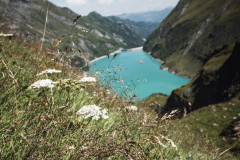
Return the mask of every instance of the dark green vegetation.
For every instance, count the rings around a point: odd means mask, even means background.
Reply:
[[[116,17],[118,17],[122,19],[126,19],[138,22],[143,22],[141,21],[148,22],[157,22],[159,23],[163,21],[172,10],[174,8],[170,7],[159,11],[155,11],[143,12],[135,13],[123,14]]]
[[[145,45],[144,46],[144,50],[151,53],[154,57],[162,59],[164,62],[164,66],[182,75],[193,77],[201,68],[213,55],[211,55],[216,48],[223,45],[228,45],[234,43],[240,36],[240,22],[238,19],[238,15],[240,15],[240,1],[234,0],[212,0],[210,1],[206,0],[202,1],[194,0],[181,0],[175,8],[154,32],[149,36]]]
[[[173,91],[168,100],[165,108],[166,110],[179,109],[183,113],[185,109],[187,113],[191,111],[195,110],[203,106],[210,104],[219,103],[219,102],[228,101],[240,93],[240,68],[238,66],[240,59],[240,43],[236,42],[235,44],[231,45],[225,45],[216,49],[212,54],[213,56],[205,64],[198,74],[186,85]],[[191,105],[188,105],[190,101]]]
[[[235,119],[240,114],[239,99],[234,99],[228,103],[217,104],[212,110],[212,106],[208,106],[189,114],[186,118],[178,120],[169,120],[173,115],[169,114],[161,117],[150,107],[143,103],[138,103],[138,111],[132,111],[127,107],[132,104],[121,100],[110,94],[106,94],[106,90],[93,83],[82,83],[78,81],[81,74],[73,67],[68,66],[65,61],[63,64],[56,60],[56,55],[51,50],[45,49],[39,54],[39,44],[33,43],[28,43],[22,39],[20,40],[9,40],[0,38],[0,69],[1,73],[0,84],[0,133],[1,137],[0,144],[0,155],[1,159],[58,159],[60,156],[63,159],[177,159],[210,159],[238,159],[233,151],[238,148],[233,138],[221,138],[218,134],[227,132],[227,126],[231,123],[231,119]],[[108,119],[93,120],[89,118],[85,120],[79,115],[75,112],[85,105],[92,105],[93,103],[108,110]],[[45,79],[47,78],[59,83],[52,90],[48,88],[32,89],[27,89],[30,85],[40,79]],[[154,101],[153,105],[163,105],[166,101],[166,96],[162,95],[157,95],[157,99],[151,96],[147,102]],[[37,77],[37,73],[48,68],[62,69],[62,73],[54,74],[45,74]],[[218,119],[221,115],[227,120]]]
[[[140,107],[144,107],[146,106],[152,109],[153,110],[155,110],[158,114],[162,109],[164,105],[165,107],[166,101],[167,103],[168,96],[165,95],[160,93],[161,94],[152,94],[152,95],[137,103],[136,104]]]
[[[229,146],[229,150],[225,151],[232,151],[238,158],[240,154],[240,145],[239,141],[240,133],[240,128],[239,126],[240,120],[240,69],[238,66],[240,59],[240,42],[229,45],[224,45],[216,49],[211,53],[212,57],[208,60],[197,75],[187,84],[173,91],[167,100],[166,104],[160,108],[160,115],[172,112],[178,110],[177,117],[185,117],[181,121],[191,128],[192,133],[196,136],[206,131],[208,136],[215,139],[220,146]],[[218,141],[222,135],[224,141]],[[208,107],[203,107],[208,105]]]

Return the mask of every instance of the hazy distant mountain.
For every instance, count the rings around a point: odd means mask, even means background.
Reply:
[[[171,12],[173,8],[171,7],[169,8],[168,8],[158,11],[141,12],[137,13],[133,13],[118,15],[117,17],[124,19],[127,19],[135,21],[153,22],[161,22],[163,19],[167,17],[167,15]]]
[[[134,32],[135,32],[140,36],[145,39],[159,26],[160,22],[145,22],[141,21],[137,22],[132,20],[126,19],[122,19],[118,17],[114,16],[111,16],[107,18],[114,22],[120,24],[124,24],[128,26],[128,28],[129,28]]]

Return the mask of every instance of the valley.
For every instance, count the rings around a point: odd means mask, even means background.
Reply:
[[[239,0],[214,0],[210,1],[186,0],[180,0],[175,7],[159,11],[142,12],[115,16],[103,16],[94,10],[85,16],[76,13],[66,7],[60,7],[46,0],[0,0],[0,97],[0,159],[67,159],[199,159],[236,160],[240,158],[240,70],[239,66],[240,56],[240,23],[238,19],[240,4]],[[99,7],[102,5],[109,6],[117,1],[96,1]],[[132,48],[143,48],[143,50],[128,50]],[[81,1],[81,6],[90,2]],[[120,96],[121,94],[126,96],[128,100]],[[178,82],[170,83],[177,78]],[[117,90],[121,86],[125,90]],[[118,3],[123,3],[128,1],[120,1]],[[96,68],[90,66],[94,64]],[[135,101],[137,97],[141,98]]]

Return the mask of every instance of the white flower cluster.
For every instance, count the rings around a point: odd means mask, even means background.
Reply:
[[[74,150],[76,148],[73,146],[69,146],[68,149],[70,150]]]
[[[101,109],[98,105],[97,107],[94,103],[94,105],[88,105],[84,106],[79,110],[78,110],[76,114],[79,115],[80,115],[85,119],[90,118],[88,117],[92,117],[93,120],[97,120],[101,118],[102,117],[103,119],[107,119],[110,117],[106,115],[108,110],[106,109],[101,110]]]
[[[49,69],[46,70],[41,72],[42,73],[37,74],[37,76],[44,75],[42,74],[49,73],[61,73],[61,70]]]
[[[78,81],[81,82],[96,82],[96,78],[92,77],[85,77],[80,80]]]
[[[45,80],[40,80],[34,83],[30,86],[29,85],[29,89],[34,88],[38,88],[42,87],[53,88],[55,83],[57,83],[49,79],[43,79]]]
[[[129,106],[126,108],[132,111],[137,111],[139,109],[135,106]]]

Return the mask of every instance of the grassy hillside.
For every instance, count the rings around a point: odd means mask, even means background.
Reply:
[[[146,102],[135,104],[121,100],[94,82],[80,82],[79,80],[83,75],[65,62],[59,62],[52,50],[44,49],[39,53],[39,43],[29,43],[21,39],[15,39],[9,40],[1,37],[0,42],[0,67],[1,73],[0,84],[0,132],[1,136],[0,147],[0,155],[1,159],[57,159],[61,157],[64,159],[205,159],[237,159],[237,152],[231,152],[238,147],[231,139],[219,137],[219,133],[231,123],[230,119],[239,114],[239,99],[227,104],[219,104],[217,108],[216,112],[211,112],[213,116],[217,116],[223,112],[228,120],[223,122],[218,120],[217,124],[222,124],[213,129],[211,126],[217,119],[212,120],[207,107],[200,110],[189,115],[184,119],[178,120],[168,120],[175,115],[165,115],[165,117],[159,117],[152,107],[147,107]],[[95,104],[107,115],[102,119],[100,112],[98,121],[91,116],[88,118],[83,118],[88,112],[78,115],[77,112],[85,106]],[[55,82],[53,88],[42,87],[40,88],[30,88],[33,83],[44,79],[49,79]],[[152,101],[154,105],[163,105],[166,100],[166,96],[158,95],[163,99],[160,101],[155,101],[158,99],[150,98],[147,103]],[[63,71],[60,73],[47,73],[40,75],[38,74],[49,68]],[[229,108],[234,103],[232,109],[225,110],[225,107]],[[131,106],[136,104],[137,110]],[[205,124],[206,117],[210,118]],[[194,125],[198,122],[203,122],[198,125]]]
[[[230,45],[226,45],[219,47],[212,53],[213,57],[209,59],[198,74],[187,84],[173,91],[168,100],[166,104],[165,110],[179,109],[182,113],[186,112],[190,112],[199,108],[206,105],[227,101],[228,101],[235,96],[240,93],[240,71],[239,67],[237,67],[240,60],[240,45],[238,41],[234,44]],[[191,103],[191,105],[188,104]]]
[[[98,38],[108,34],[103,31],[112,23],[95,13],[91,13],[88,17],[81,17],[74,26],[72,23],[75,15],[69,19],[69,29],[62,32],[71,32],[62,37],[60,32],[50,32],[47,26],[46,39],[52,36],[53,42],[46,45],[40,50],[41,42],[34,39],[34,35],[18,37],[14,36],[11,40],[0,36],[0,133],[1,137],[0,144],[0,159],[59,159],[60,156],[64,159],[150,159],[201,159],[205,160],[220,159],[227,159],[236,160],[240,158],[239,149],[239,124],[240,118],[239,70],[237,66],[239,59],[239,43],[221,46],[213,52],[199,74],[188,84],[174,91],[170,97],[159,94],[155,94],[140,102],[135,103],[126,101],[94,82],[85,82],[81,79],[86,76],[77,67],[79,60],[74,61],[71,56],[75,54],[85,55],[86,52],[80,53],[77,49],[75,41],[80,40],[75,37],[76,31],[82,30],[81,44],[88,45],[82,40],[94,39],[100,46],[102,41],[107,42],[104,38]],[[0,28],[0,32],[5,32],[6,26],[19,29],[29,25],[34,25],[32,34],[39,28],[39,37],[43,34],[42,30],[45,16],[39,17],[36,22],[25,22],[25,26],[17,19],[28,15],[27,11],[22,14],[16,14],[16,20],[8,19],[10,15],[4,16],[4,29]],[[46,7],[42,7],[43,11],[36,4],[45,4],[38,1],[34,4],[26,0],[21,0],[20,10],[26,7],[43,12]],[[52,20],[48,25],[51,29],[63,25],[63,20],[56,25]],[[44,73],[48,69],[56,69],[58,73]],[[223,94],[220,100],[211,98],[215,93],[218,97]],[[16,6],[10,9],[14,10],[20,1],[10,1]],[[63,8],[64,12],[68,15],[72,13],[69,9]],[[87,27],[78,28],[82,20]],[[183,107],[191,102],[192,109]],[[113,30],[120,30],[123,26],[117,26]],[[1,5],[10,2],[1,0]],[[185,118],[177,119],[180,113]],[[160,111],[170,111],[161,115]],[[50,3],[49,11],[53,9]],[[106,25],[99,25],[103,21]],[[59,34],[56,39],[54,34]],[[33,41],[28,41],[31,36]],[[201,107],[196,105],[201,103]]]
[[[235,0],[224,0],[202,1],[192,0],[194,1],[185,0],[181,0],[171,13],[161,24],[148,38],[146,43],[144,46],[144,50],[151,53],[154,57],[162,59],[165,62],[163,66],[168,67],[172,70],[182,75],[193,77],[211,57],[210,53],[219,46],[234,43],[239,38],[240,34],[239,30],[240,24],[236,16],[240,14],[240,2]]]

